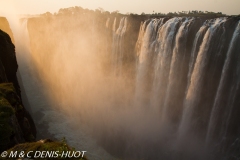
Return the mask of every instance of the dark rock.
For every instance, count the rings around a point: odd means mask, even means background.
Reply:
[[[6,33],[0,30],[0,120],[1,128],[0,130],[1,134],[0,140],[1,138],[0,145],[0,152],[14,146],[19,143],[26,142],[30,142],[35,140],[36,134],[36,130],[35,125],[32,118],[28,112],[23,106],[21,97],[21,93],[16,74],[18,67],[15,52],[15,47],[11,40],[10,36]]]

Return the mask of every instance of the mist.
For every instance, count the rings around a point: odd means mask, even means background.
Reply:
[[[57,14],[46,13],[35,16],[16,16],[12,14],[5,14],[13,32],[19,69],[18,74],[24,104],[31,113],[38,129],[37,139],[48,138],[61,139],[65,137],[68,143],[77,149],[86,150],[86,156],[90,159],[102,159],[106,160],[121,159],[131,160],[140,159],[211,159],[222,157],[215,151],[220,140],[226,146],[231,145],[238,132],[233,129],[237,126],[234,122],[238,119],[232,112],[238,104],[237,100],[230,98],[222,103],[230,106],[225,110],[225,116],[229,118],[228,125],[221,121],[222,117],[217,115],[212,108],[218,111],[218,106],[214,106],[225,94],[220,87],[228,87],[227,82],[237,90],[225,90],[235,97],[239,94],[239,77],[236,81],[229,78],[233,75],[238,75],[237,62],[231,66],[233,71],[225,75],[224,71],[229,69],[228,61],[237,61],[239,57],[224,59],[230,55],[237,52],[239,48],[234,45],[239,40],[239,18],[220,18],[210,19],[211,17],[198,18],[170,17],[159,18],[131,15],[125,15],[97,10],[93,11],[79,7],[72,7],[67,9],[60,9]],[[220,124],[215,128],[208,123],[212,117],[213,123]],[[229,30],[225,31],[222,24],[226,25]],[[231,135],[227,141],[223,140],[227,135]],[[216,56],[218,61],[211,62]],[[221,133],[225,133],[224,138]]]
[[[57,17],[55,20],[50,17],[20,17],[19,20],[8,17],[16,42],[16,48],[19,67],[19,77],[22,81],[22,86],[25,90],[27,97],[35,122],[38,127],[38,138],[47,138],[49,133],[59,140],[66,136],[67,142],[74,147],[84,149],[88,151],[88,157],[92,159],[118,159],[112,157],[124,157],[141,151],[137,149],[145,150],[147,147],[141,147],[145,141],[155,141],[160,129],[156,123],[158,117],[152,115],[152,112],[147,112],[146,108],[140,108],[134,104],[135,82],[134,76],[129,76],[135,68],[135,63],[131,62],[132,67],[128,69],[126,68],[120,72],[118,67],[114,63],[120,60],[118,56],[116,59],[112,53],[112,44],[108,41],[113,35],[108,35],[109,29],[104,25],[107,19],[100,14],[90,14],[86,17],[82,17],[78,19],[69,17]],[[135,148],[136,143],[140,143],[139,147]],[[119,33],[122,28],[117,26]]]

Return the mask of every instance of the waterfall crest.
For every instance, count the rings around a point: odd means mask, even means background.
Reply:
[[[236,54],[239,53],[239,48],[236,44],[240,42],[239,37],[239,21],[229,18],[224,17],[202,21],[197,18],[173,18],[163,22],[163,19],[154,19],[143,22],[140,27],[139,37],[136,44],[138,60],[137,66],[136,85],[136,93],[137,100],[142,105],[150,110],[155,109],[161,119],[158,123],[173,127],[172,132],[175,136],[178,147],[181,148],[184,143],[189,145],[193,142],[186,142],[186,138],[189,141],[198,139],[201,143],[202,147],[210,145],[210,142],[215,142],[227,145],[233,143],[239,133],[239,127],[234,121],[238,120],[234,111],[239,103],[237,96],[239,93],[239,56]],[[206,140],[206,145],[202,142]]]
[[[36,108],[42,108],[44,116],[40,120],[48,123],[48,131],[57,138],[66,135],[67,140],[75,146],[82,148],[88,147],[91,158],[98,159],[100,154],[105,154],[104,159],[114,159],[118,156],[122,159],[215,159],[221,159],[221,155],[212,155],[216,152],[225,154],[226,148],[230,147],[240,134],[239,120],[240,72],[240,50],[239,46],[240,38],[240,23],[238,17],[209,18],[189,17],[168,17],[147,19],[133,15],[112,17],[83,16],[80,21],[72,22],[73,15],[68,19],[63,21],[61,16],[55,17],[51,20],[34,18],[24,23],[29,32],[31,54],[27,55],[32,63],[24,62],[20,67],[20,72],[24,79],[25,85],[29,99],[37,102]],[[26,74],[33,73],[28,70],[21,72],[26,63],[25,69],[33,65],[32,70],[35,74],[27,80]],[[31,91],[26,86],[37,84]],[[35,96],[37,88],[41,88],[38,93],[39,97]],[[50,103],[40,97],[47,96]],[[63,22],[68,25],[62,27]]]

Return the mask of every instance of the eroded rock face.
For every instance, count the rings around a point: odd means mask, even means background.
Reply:
[[[10,36],[11,40],[13,43],[14,45],[15,43],[15,39],[14,41],[13,33],[10,27],[8,20],[4,17],[0,17],[0,29],[5,32]]]
[[[1,136],[0,139],[0,151],[6,150],[7,149],[15,145],[16,144],[24,142],[30,142],[35,140],[36,135],[36,131],[35,126],[31,117],[27,111],[25,109],[22,104],[21,100],[18,95],[12,83],[1,83],[0,86],[0,122],[1,126],[0,131]]]
[[[11,39],[8,34],[0,30],[0,63],[1,73],[5,73],[5,78],[1,78],[3,79],[0,83],[6,82],[12,82],[17,92],[20,93],[20,91],[17,79],[16,74],[18,67],[18,66],[15,53],[15,47],[11,40]],[[0,76],[3,77],[4,77],[4,75]],[[7,78],[7,81],[6,80]]]
[[[36,130],[35,125],[32,118],[28,112],[24,107],[22,103],[21,97],[21,93],[16,74],[18,67],[15,52],[15,47],[11,40],[10,36],[6,33],[0,30],[0,127],[0,152],[14,146],[19,143],[26,142],[30,142],[35,140],[36,134]],[[0,21],[1,23],[1,18]]]

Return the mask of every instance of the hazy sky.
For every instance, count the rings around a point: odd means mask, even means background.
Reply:
[[[13,12],[23,14],[35,14],[44,13],[48,11],[52,13],[57,12],[61,8],[65,8],[75,6],[80,6],[84,8],[95,9],[99,7],[103,8],[103,9],[111,12],[112,11],[118,10],[122,13],[128,13],[126,12],[135,13],[143,13],[141,12],[149,13],[158,12],[165,13],[179,11],[199,10],[204,11],[224,12],[225,14],[234,15],[240,14],[240,0],[0,0],[0,16],[4,11],[9,13]]]

